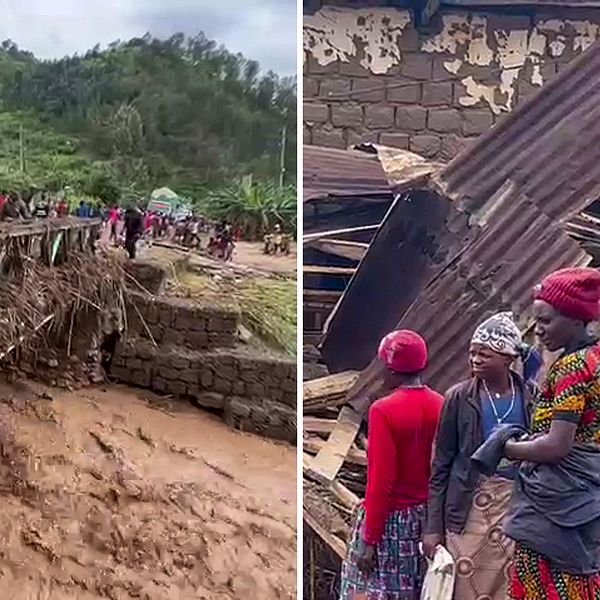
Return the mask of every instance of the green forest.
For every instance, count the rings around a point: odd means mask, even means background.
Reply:
[[[0,186],[5,192],[34,187],[51,191],[69,187],[77,193],[96,197],[107,203],[138,201],[156,187],[167,186],[196,202],[211,196],[217,204],[240,185],[241,178],[249,174],[265,193],[278,195],[283,130],[286,129],[284,191],[286,211],[295,195],[296,159],[296,80],[262,72],[258,63],[228,51],[201,33],[193,38],[178,34],[164,41],[150,35],[89,50],[86,54],[51,61],[41,60],[7,40],[0,46]],[[252,200],[266,205],[267,200]]]

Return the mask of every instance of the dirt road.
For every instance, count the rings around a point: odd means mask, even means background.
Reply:
[[[236,243],[236,247],[234,253],[232,263],[234,265],[242,265],[280,275],[295,276],[297,268],[297,254],[296,243],[292,242],[290,254],[286,256],[279,255],[277,256],[265,255],[263,252],[263,246],[262,242],[251,242],[241,241]],[[102,233],[101,240],[101,244],[106,247],[110,247],[110,227],[105,227]],[[149,254],[155,256],[166,249],[159,246],[154,246]],[[201,237],[201,244],[204,249],[208,244],[208,236],[204,233]],[[148,248],[142,250],[140,257],[148,254]]]
[[[0,386],[0,438],[3,448],[0,464],[0,587],[3,597],[24,600],[87,600],[99,598],[161,600],[290,599],[296,597],[296,497],[295,450],[229,430],[218,419],[185,404],[150,398],[121,387],[61,393],[28,383],[17,389]]]

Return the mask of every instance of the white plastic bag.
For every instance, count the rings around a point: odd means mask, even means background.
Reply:
[[[440,545],[436,549],[433,560],[428,561],[429,565],[424,582],[421,595],[421,600],[452,600],[453,596],[455,576],[455,566],[454,561],[447,549]]]

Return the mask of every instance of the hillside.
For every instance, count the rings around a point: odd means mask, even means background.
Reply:
[[[294,182],[296,158],[296,88],[294,80],[281,78],[272,73],[261,74],[258,63],[229,52],[201,34],[192,39],[179,34],[167,40],[158,40],[149,36],[113,44],[105,50],[96,47],[84,55],[44,62],[7,40],[0,49],[0,187],[10,189],[34,185],[55,189],[68,185],[82,192],[103,196],[107,201],[118,195],[132,198],[144,195],[155,186],[169,185],[184,194],[195,195],[251,172],[256,179],[271,180],[278,178],[282,128],[287,123],[286,166],[289,184]],[[26,173],[21,172],[21,146]]]

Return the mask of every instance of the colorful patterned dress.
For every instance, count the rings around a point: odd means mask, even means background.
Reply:
[[[536,400],[536,408],[533,416],[532,433],[547,433],[554,419],[562,420],[578,424],[575,439],[577,443],[600,445],[600,343],[585,348],[559,358],[551,367]],[[592,576],[582,576],[565,573],[554,567],[548,559],[518,544],[515,551],[510,598],[514,600],[600,600],[600,574]]]

